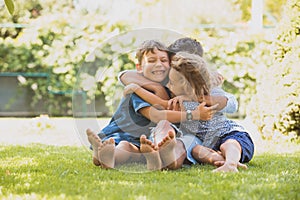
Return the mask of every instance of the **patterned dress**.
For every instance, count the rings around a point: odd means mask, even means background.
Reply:
[[[228,98],[227,106],[223,110],[219,111],[215,114],[211,120],[206,121],[200,120],[196,120],[181,122],[180,129],[193,134],[203,141],[203,145],[210,148],[214,147],[220,138],[234,131],[247,132],[242,126],[233,121],[226,118],[225,113],[234,113],[237,109],[237,102],[232,94],[227,93],[220,88],[214,88],[211,93],[212,96],[216,95],[225,96]],[[200,104],[197,102],[190,102],[186,101],[182,103],[184,104],[185,110],[193,110]]]

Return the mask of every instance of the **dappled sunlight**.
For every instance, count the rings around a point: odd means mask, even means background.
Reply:
[[[0,74],[0,199],[135,199],[139,200],[158,199],[299,199],[300,125],[300,74],[299,61],[300,57],[299,28],[300,7],[299,0],[209,0],[145,0],[72,0],[68,1],[38,0],[33,1],[19,0],[0,0]],[[136,69],[137,60],[135,54],[140,43],[147,39],[159,40],[169,47],[177,38],[190,37],[200,42],[203,47],[203,56],[212,72],[223,76],[221,88],[236,97],[239,106],[238,111],[226,116],[241,125],[248,131],[254,143],[254,157],[247,165],[248,169],[238,168],[239,173],[213,173],[215,166],[202,164],[186,165],[176,171],[170,170],[154,171],[148,170],[145,163],[116,164],[112,169],[103,169],[103,154],[109,152],[107,158],[120,158],[105,149],[105,145],[113,147],[112,143],[106,143],[95,137],[89,136],[88,128],[97,134],[109,123],[123,94],[123,86],[118,79],[120,71]],[[152,151],[156,155],[155,159],[165,164],[168,157],[173,157],[175,142],[171,143],[166,137],[163,145],[159,146],[159,150],[167,149],[170,154],[165,154],[148,144],[136,149],[145,156]],[[15,4],[14,15],[10,15],[11,8],[6,9],[4,4],[11,1]],[[228,155],[223,153],[218,156],[230,160]],[[172,148],[164,148],[165,144],[171,144]],[[167,133],[169,137],[175,138],[174,134]],[[214,104],[213,100],[209,100],[210,104]],[[128,159],[134,160],[132,155]],[[187,114],[184,119],[189,119]]]
[[[1,167],[4,167],[4,169],[12,165],[16,166],[17,167],[22,167],[26,166],[30,167],[39,166],[39,161],[34,158],[21,156],[17,156],[13,157],[7,158],[4,160],[2,158],[1,163]]]
[[[43,194],[32,192],[28,194],[28,193],[22,195],[13,193],[9,194],[5,196],[2,197],[5,199],[28,199],[32,200],[47,199],[70,199],[70,196],[69,196],[65,194],[55,195]],[[76,198],[80,199],[84,199],[84,194],[83,196],[79,195],[76,195]]]

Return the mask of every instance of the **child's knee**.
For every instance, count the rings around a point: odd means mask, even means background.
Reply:
[[[198,145],[196,145],[192,150],[192,156],[195,158],[199,157],[199,152],[201,151],[201,147]]]
[[[227,139],[222,145],[221,143],[220,149],[221,151],[226,148],[231,147],[235,147],[241,151],[241,147],[242,148],[240,144],[237,140],[233,139]]]
[[[121,141],[120,143],[119,141],[118,147],[129,147],[130,143],[127,141]]]

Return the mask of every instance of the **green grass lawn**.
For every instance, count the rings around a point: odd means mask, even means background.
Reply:
[[[125,168],[122,170],[104,170],[94,166],[91,162],[91,152],[89,152],[83,147],[59,147],[43,145],[15,146],[10,145],[0,147],[0,165],[1,169],[0,180],[0,198],[5,199],[300,199],[300,178],[299,174],[300,152],[289,154],[264,154],[256,156],[248,165],[249,170],[241,170],[238,174],[230,173],[212,173],[213,166],[207,166],[197,165],[190,168],[185,168],[175,171],[167,171],[136,173],[130,172]]]

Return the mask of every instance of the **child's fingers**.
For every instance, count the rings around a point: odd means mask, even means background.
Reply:
[[[172,104],[173,99],[170,99],[168,102],[167,109],[170,110],[172,109],[173,102]]]
[[[173,100],[173,109],[174,111],[177,107],[178,100],[179,99],[175,98]]]
[[[218,103],[209,107],[208,108],[209,110],[215,113],[217,111],[217,107],[220,105]]]

